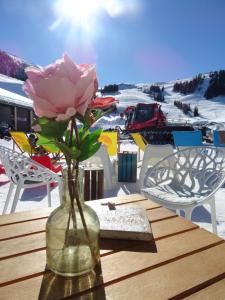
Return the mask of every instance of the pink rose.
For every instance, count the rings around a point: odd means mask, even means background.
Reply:
[[[44,68],[40,69],[33,67],[26,68],[26,73],[28,78],[23,86],[23,88],[26,93],[34,102],[34,110],[37,116],[41,117],[56,118],[57,121],[66,120],[77,113],[84,115],[96,91],[97,91],[98,83],[96,75],[95,66],[86,64],[77,65],[65,54],[62,59],[57,60],[55,63]]]

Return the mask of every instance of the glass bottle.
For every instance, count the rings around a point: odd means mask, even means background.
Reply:
[[[83,185],[84,173],[82,169],[79,169],[78,182],[73,179],[68,180],[67,170],[63,170],[63,183],[62,204],[51,213],[47,221],[46,228],[47,264],[48,268],[57,274],[67,277],[82,275],[91,271],[99,261],[100,257],[99,248],[99,237],[100,227],[98,218],[94,210],[83,202]],[[77,195],[79,195],[79,204],[76,199],[71,199],[69,189],[71,185],[75,185],[75,187],[78,191]]]

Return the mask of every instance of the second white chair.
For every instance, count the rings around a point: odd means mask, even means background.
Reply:
[[[140,172],[139,179],[139,186],[140,190],[142,188],[146,172],[147,172],[148,168],[153,166],[165,157],[170,155],[173,154],[173,150],[174,152],[172,145],[168,144],[164,145],[156,145],[148,144],[145,149],[144,153],[143,160]]]
[[[143,195],[166,207],[178,211],[183,210],[187,219],[191,220],[192,211],[196,207],[206,203],[210,205],[211,210],[212,224],[214,233],[217,233],[215,202],[215,192],[225,183],[225,152],[222,148],[209,147],[194,147],[179,151],[163,159],[147,171],[144,181],[144,185],[141,191]]]

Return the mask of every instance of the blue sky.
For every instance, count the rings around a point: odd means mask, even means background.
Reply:
[[[1,49],[21,57],[30,62],[44,66],[52,63],[66,51],[76,63],[92,63],[96,65],[100,87],[105,84],[125,82],[129,83],[150,82],[159,82],[188,77],[203,72],[225,69],[225,0],[106,0],[101,2],[112,5],[107,8],[100,5],[79,21],[79,4],[75,5],[72,11],[77,13],[65,14],[62,8],[57,11],[56,6],[59,1],[63,4],[65,0],[0,0],[0,23],[1,29],[0,33]]]

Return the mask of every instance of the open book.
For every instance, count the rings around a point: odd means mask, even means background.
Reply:
[[[123,239],[140,240],[149,241],[153,239],[153,237],[151,229],[146,212],[146,210],[138,206],[120,206],[120,205],[111,207],[107,205],[102,205],[98,203],[90,201],[85,203],[93,208],[97,214],[99,218],[100,224],[100,238]]]

